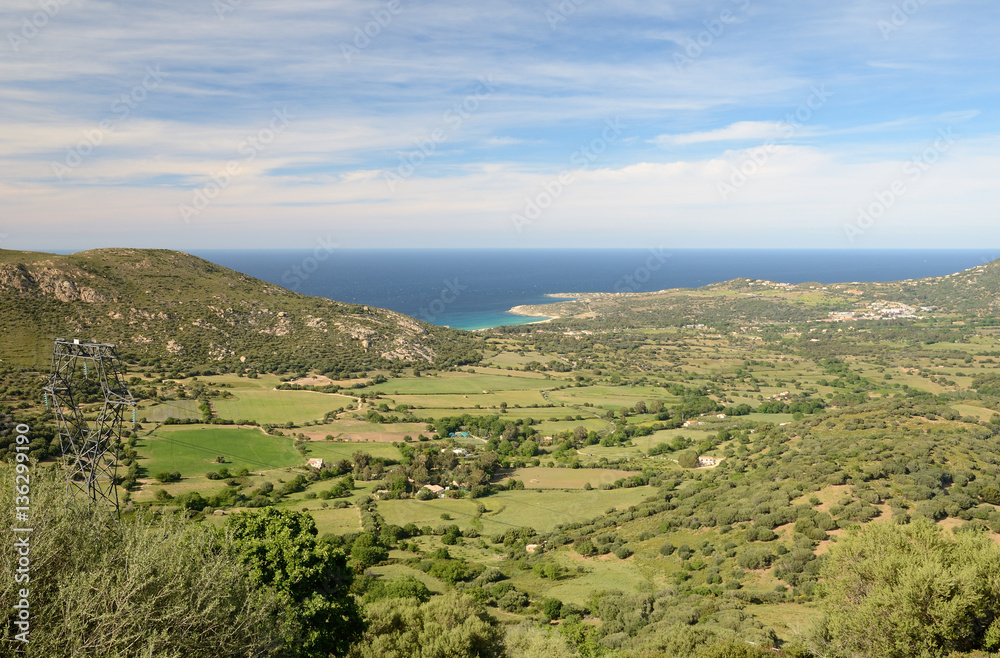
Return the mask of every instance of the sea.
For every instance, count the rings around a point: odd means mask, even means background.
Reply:
[[[644,292],[675,288],[691,288],[741,277],[792,283],[815,282],[889,281],[949,274],[1000,258],[996,252],[987,250],[823,250],[765,249],[365,249],[318,248],[311,250],[198,250],[189,252],[215,263],[304,294],[394,310],[439,325],[469,330],[534,322],[541,318],[510,314],[514,306],[555,302],[549,295],[596,292]]]

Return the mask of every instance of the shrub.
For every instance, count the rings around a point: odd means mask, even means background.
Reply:
[[[529,602],[528,596],[524,592],[512,589],[498,598],[497,603],[498,607],[503,610],[509,612],[517,612],[527,606]]]
[[[742,568],[753,570],[767,568],[771,563],[775,557],[770,548],[763,546],[748,546],[738,558],[737,562]]]

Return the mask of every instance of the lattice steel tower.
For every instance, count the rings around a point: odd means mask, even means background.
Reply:
[[[134,408],[135,402],[123,379],[120,361],[114,345],[61,339],[55,339],[51,375],[45,390],[50,396],[53,410],[57,418],[62,456],[66,469],[66,478],[75,509],[82,511],[96,506],[105,508],[116,522],[120,516],[116,474],[121,440],[121,429],[126,408]],[[95,419],[89,420],[83,415],[83,401],[104,401]]]

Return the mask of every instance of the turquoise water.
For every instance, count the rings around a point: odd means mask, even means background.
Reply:
[[[542,318],[511,315],[508,310],[517,305],[551,303],[550,293],[615,292],[640,292],[682,287],[695,287],[740,277],[756,278],[793,283],[809,282],[884,281],[949,274],[1000,258],[1000,254],[989,250],[718,250],[660,249],[551,249],[347,250],[220,250],[192,252],[211,261],[301,293],[395,310],[432,323],[466,330],[534,322]]]

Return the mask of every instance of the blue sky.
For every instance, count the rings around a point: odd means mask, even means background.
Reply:
[[[726,0],[653,3],[585,0],[457,3],[415,0],[106,2],[99,0],[8,0],[0,12],[0,248],[68,250],[108,246],[193,248],[310,247],[324,240],[345,247],[630,247],[979,247],[1000,245],[997,178],[1000,171],[996,29],[1000,5],[986,0],[841,1]]]

